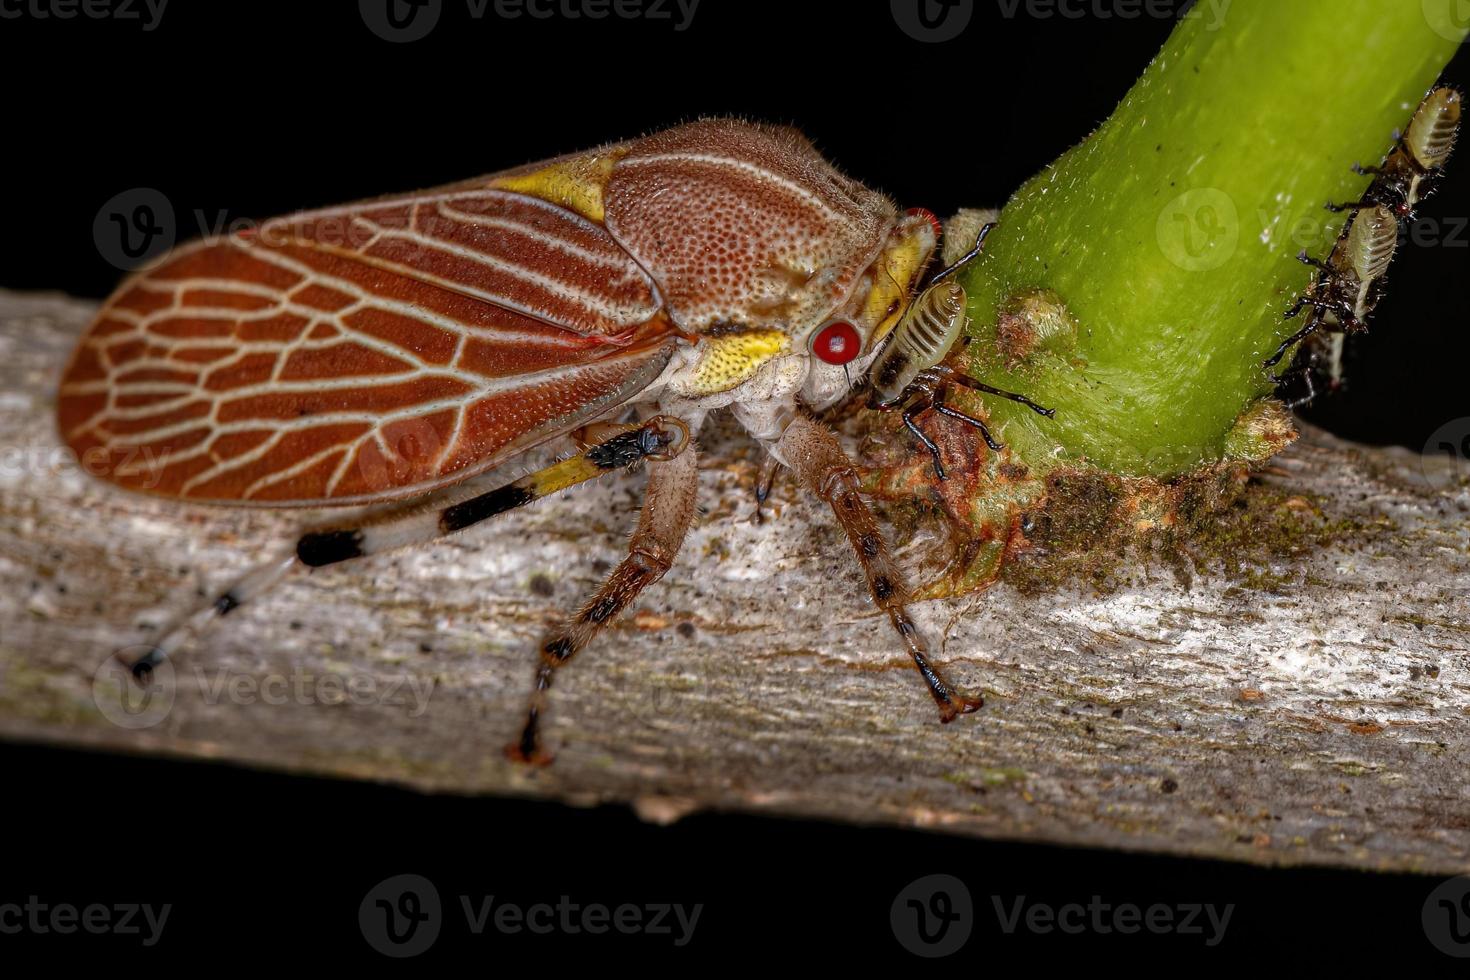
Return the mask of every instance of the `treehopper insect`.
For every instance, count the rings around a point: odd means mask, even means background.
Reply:
[[[809,414],[841,400],[906,310],[937,245],[939,223],[926,211],[901,212],[886,197],[840,174],[795,132],[718,118],[436,189],[276,218],[246,232],[186,245],[121,285],[82,338],[63,376],[58,403],[59,432],[79,457],[103,460],[99,475],[122,487],[194,502],[253,507],[384,506],[363,519],[311,528],[282,556],[257,568],[165,632],[130,666],[139,676],[294,569],[322,567],[449,534],[602,473],[647,462],[648,490],[628,554],[583,606],[541,642],[527,723],[506,752],[517,760],[546,761],[537,728],[555,673],[669,568],[696,511],[696,434],[709,412],[728,408],[769,454],[830,505],[852,546],[876,605],[887,614],[946,721],[980,708],[983,699],[959,691],[933,662],[905,607],[908,589],[858,488],[854,465],[832,434]],[[434,511],[413,504],[425,495],[494,472],[529,451],[570,441],[580,451],[526,477]],[[153,466],[129,465],[142,452]]]
[[[1291,409],[1310,402],[1316,394],[1312,365],[1323,348],[1332,387],[1341,385],[1344,334],[1365,333],[1369,318],[1384,292],[1384,277],[1393,258],[1404,223],[1412,221],[1419,203],[1434,192],[1455,144],[1462,111],[1462,93],[1452,86],[1437,86],[1421,102],[1380,167],[1353,166],[1354,172],[1375,177],[1361,200],[1344,204],[1328,203],[1327,210],[1353,212],[1326,259],[1311,258],[1305,250],[1297,258],[1318,270],[1308,288],[1283,315],[1289,320],[1308,310],[1304,325],[1285,339],[1262,367],[1271,369],[1302,341],[1311,341],[1298,360],[1306,362],[1274,379],[1279,382],[1299,371],[1307,394],[1287,403]],[[1322,328],[1334,332],[1331,342],[1319,342]]]

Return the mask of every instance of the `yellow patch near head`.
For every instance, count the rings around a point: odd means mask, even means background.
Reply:
[[[927,263],[933,244],[926,224],[922,233],[907,235],[890,244],[874,264],[874,282],[863,307],[862,318],[865,324],[877,324],[870,335],[868,349],[872,350],[899,321],[910,300],[910,293],[923,266]]]
[[[691,372],[687,384],[692,394],[708,395],[730,390],[751,378],[763,364],[789,351],[789,337],[784,331],[768,329],[748,329],[724,334],[706,335],[701,340],[703,353]]]
[[[529,195],[569,209],[593,222],[602,223],[605,215],[603,192],[614,166],[627,150],[618,149],[560,161],[530,172],[498,178],[490,183],[491,187]]]

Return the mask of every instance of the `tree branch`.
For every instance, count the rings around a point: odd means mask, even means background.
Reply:
[[[1247,499],[1298,522],[1310,546],[1252,551],[1252,525],[1242,525],[1234,571],[1200,574],[1187,592],[1169,568],[1122,561],[1106,595],[1065,585],[1022,598],[1007,584],[978,597],[921,604],[915,614],[957,681],[989,693],[983,710],[945,727],[884,620],[865,601],[862,580],[824,506],[778,483],[775,512],[763,526],[749,522],[756,459],[739,436],[708,434],[700,495],[706,512],[668,577],[557,681],[547,735],[559,761],[535,772],[503,760],[499,749],[518,729],[541,629],[578,601],[619,552],[637,508],[638,479],[609,480],[431,547],[295,579],[224,621],[225,628],[174,664],[173,697],[121,714],[110,651],[151,635],[138,622],[162,623],[277,548],[302,519],[300,513],[202,508],[129,495],[87,477],[59,446],[51,421],[56,375],[94,307],[65,299],[0,293],[0,731],[8,738],[204,758],[452,791],[633,803],[646,818],[665,820],[705,807],[937,828],[951,833],[1206,855],[1252,861],[1445,871],[1470,869],[1470,615],[1470,493],[1462,476],[1401,451],[1356,448],[1314,432],[1289,451]]]

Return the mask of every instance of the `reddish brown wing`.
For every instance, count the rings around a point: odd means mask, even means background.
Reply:
[[[532,197],[463,185],[446,191],[303,214],[269,222],[252,234],[187,246],[118,289],[81,341],[62,380],[58,408],[60,432],[88,471],[127,488],[199,501],[249,505],[310,506],[409,496],[464,479],[629,401],[657,377],[673,352],[671,330],[650,280],[600,225]]]

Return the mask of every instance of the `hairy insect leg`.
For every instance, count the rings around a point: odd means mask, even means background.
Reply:
[[[1297,260],[1303,264],[1316,268],[1331,275],[1336,275],[1336,270],[1324,260],[1313,257],[1304,249],[1297,256]]]
[[[1314,401],[1317,394],[1314,376],[1316,357],[1313,353],[1308,358],[1306,362],[1298,367],[1291,368],[1273,379],[1280,385],[1295,375],[1301,376],[1306,392],[1300,397],[1284,401],[1284,407],[1291,411]]]
[[[995,221],[984,223],[978,233],[974,244],[970,250],[954,262],[933,276],[929,281],[929,286],[946,278],[978,257],[982,252],[986,238],[996,225]]]
[[[696,512],[697,484],[697,453],[691,448],[671,460],[650,464],[645,500],[629,546],[629,553],[575,615],[551,632],[542,643],[526,721],[519,740],[506,747],[506,755],[516,761],[538,764],[550,763],[552,757],[539,746],[539,727],[555,672],[577,654],[605,625],[624,611],[643,589],[659,580],[672,564]]]
[[[904,408],[901,414],[903,425],[929,452],[937,479],[944,481],[947,477],[939,447],[931,438],[917,426],[916,417],[934,405],[934,393],[930,392],[929,396]],[[988,444],[997,449],[990,438],[988,431],[982,426],[982,432]]]
[[[993,437],[985,423],[945,404],[949,386],[953,384],[996,395],[1019,403],[1048,418],[1054,417],[1055,411],[1038,405],[1024,396],[996,388],[946,367],[942,366],[922,371],[905,393],[911,400],[901,413],[904,427],[919,440],[930,454],[937,479],[944,480],[946,476],[939,448],[916,424],[917,416],[931,409],[976,428],[990,449],[999,453],[1005,446]]]
[[[1264,361],[1262,366],[1265,370],[1273,367],[1282,360],[1287,351],[1317,330],[1320,324],[1320,317],[1315,310],[1303,326],[1283,341],[1271,357]],[[1292,308],[1297,312],[1288,312],[1288,317],[1294,316],[1300,310],[1300,306]],[[1280,381],[1279,377],[1274,380]]]
[[[1313,375],[1313,367],[1305,366],[1302,374],[1303,382],[1306,388],[1306,393],[1302,396],[1283,403],[1289,411],[1309,404],[1316,399],[1317,392]]]
[[[167,628],[154,643],[128,666],[135,677],[143,678],[159,664],[174,654],[177,650],[202,634],[216,621],[228,615],[245,603],[253,601],[289,574],[297,563],[295,553],[286,553],[256,566],[215,597],[209,604],[190,613]]]
[[[1055,410],[1041,406],[1023,395],[996,388],[971,377],[947,368],[931,369],[939,373],[943,381],[1004,398],[1026,406],[1036,413],[1048,418],[1055,417]]]
[[[856,467],[827,428],[800,415],[789,424],[777,444],[779,452],[800,483],[829,504],[852,545],[876,605],[885,611],[904,641],[908,651],[939,708],[942,722],[981,708],[984,699],[960,692],[929,659],[928,650],[906,610],[907,586],[880,533],[872,513],[860,497]]]
[[[443,537],[566,488],[646,459],[669,458],[680,453],[689,442],[688,428],[678,420],[656,417],[640,425],[626,425],[600,443],[499,488],[439,507],[399,506],[364,515],[350,526],[329,526],[307,532],[299,538],[293,550],[249,571],[202,609],[192,612],[163,633],[150,649],[130,664],[133,674],[140,677],[220,619],[257,597],[298,567],[317,568]]]

